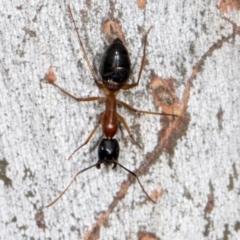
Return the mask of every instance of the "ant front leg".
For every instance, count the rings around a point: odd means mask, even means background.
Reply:
[[[130,84],[125,84],[122,88],[122,89],[127,90],[135,87],[138,86],[139,82],[141,78],[142,71],[144,67],[146,56],[146,51],[147,37],[149,33],[152,28],[151,26],[145,36],[144,41],[143,55],[142,58],[140,70],[138,75],[138,79],[136,83]]]
[[[119,114],[117,114],[117,116],[120,121],[120,123],[121,121],[127,131],[133,142],[137,145],[138,145],[139,148],[142,149],[141,145],[135,140],[130,130],[130,129],[127,124],[124,118]]]
[[[68,158],[69,161],[75,153],[81,148],[89,142],[95,133],[101,122],[101,121],[103,114],[104,113],[101,113],[98,118],[98,122],[97,124],[92,131],[85,142],[81,145],[75,150],[74,151]]]

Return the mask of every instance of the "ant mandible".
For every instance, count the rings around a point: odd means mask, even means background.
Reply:
[[[75,180],[77,176],[93,167],[100,169],[101,164],[109,165],[113,164],[112,170],[118,165],[136,178],[141,188],[148,198],[150,200],[155,203],[155,201],[147,194],[138,177],[135,173],[126,168],[118,162],[119,151],[120,149],[118,141],[113,138],[116,134],[118,130],[118,121],[120,121],[123,125],[134,142],[141,148],[141,146],[135,141],[129,128],[125,120],[117,111],[117,105],[121,105],[131,111],[141,113],[156,115],[164,115],[177,116],[173,114],[168,114],[138,110],[124,102],[116,99],[116,97],[120,89],[127,90],[132,88],[138,86],[141,76],[146,56],[146,47],[147,37],[151,29],[149,29],[144,38],[143,57],[142,57],[140,70],[138,75],[138,79],[136,83],[128,84],[126,83],[130,75],[131,69],[131,65],[128,52],[122,41],[117,37],[108,47],[104,53],[100,65],[99,72],[102,79],[102,83],[99,82],[89,60],[76,25],[70,6],[68,4],[68,8],[76,33],[77,31],[78,40],[88,66],[97,87],[103,90],[105,97],[95,97],[77,98],[59,86],[55,82],[56,78],[47,78],[47,83],[51,84],[68,96],[73,99],[80,102],[99,101],[105,103],[105,112],[100,113],[97,124],[90,134],[86,141],[80,146],[69,156],[68,160],[82,147],[88,143],[101,123],[102,129],[105,136],[100,142],[98,149],[98,162],[78,172],[63,192],[52,202],[45,207],[50,207],[61,198]]]

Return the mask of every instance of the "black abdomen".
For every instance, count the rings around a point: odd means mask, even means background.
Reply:
[[[102,78],[103,84],[110,90],[114,90],[112,91],[118,90],[125,84],[128,78],[129,78],[131,65],[127,49],[119,38],[118,38],[113,41],[113,42],[106,50],[101,60],[99,71]]]

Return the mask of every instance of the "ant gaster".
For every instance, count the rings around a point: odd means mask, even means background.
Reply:
[[[147,36],[151,29],[151,27],[145,36],[142,60],[137,82],[130,84],[126,83],[130,75],[131,69],[131,65],[128,52],[122,41],[118,37],[107,48],[101,60],[99,71],[102,81],[102,83],[98,81],[95,73],[91,65],[77,28],[70,6],[68,6],[69,13],[77,33],[79,43],[86,61],[96,85],[104,91],[105,97],[95,97],[77,98],[65,90],[58,86],[55,82],[47,78],[47,82],[58,88],[62,92],[76,101],[95,101],[97,100],[105,103],[105,111],[100,114],[98,120],[97,124],[90,134],[86,141],[80,146],[69,156],[68,160],[82,147],[88,143],[96,131],[99,125],[102,124],[102,130],[106,138],[103,138],[100,142],[98,149],[98,162],[78,172],[63,192],[53,202],[45,207],[49,207],[59,200],[72,184],[78,175],[95,166],[99,169],[102,163],[109,165],[113,164],[113,170],[118,165],[131,174],[136,178],[142,189],[150,201],[155,202],[147,193],[141,183],[137,175],[123,166],[118,162],[119,150],[120,152],[119,144],[117,140],[113,138],[116,134],[118,130],[118,120],[122,123],[133,141],[141,148],[141,146],[135,141],[125,120],[117,111],[117,105],[121,105],[131,111],[139,113],[158,115],[171,115],[162,113],[137,110],[126,103],[116,99],[116,96],[120,89],[127,90],[137,86],[139,83],[144,65],[146,53],[146,46]],[[170,116],[176,116],[175,114]]]

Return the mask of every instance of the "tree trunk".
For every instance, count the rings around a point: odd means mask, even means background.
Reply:
[[[59,1],[2,1],[1,7],[0,56],[0,173],[1,239],[185,239],[238,239],[240,228],[240,200],[239,195],[240,147],[240,66],[240,20],[238,1],[146,1],[92,1],[71,1],[71,8],[81,38],[92,66],[98,73],[99,60],[104,50],[114,37],[120,37],[128,49],[133,69],[129,82],[137,82],[143,52],[143,39],[149,29],[146,50],[146,59],[139,86],[130,90],[120,90],[117,98],[140,110],[161,111],[175,116],[158,116],[134,113],[122,107],[117,109],[125,119],[141,149],[134,143],[121,123],[116,137],[120,145],[119,163],[137,174],[145,190],[156,203],[149,201],[136,180],[119,166],[114,170],[103,165],[100,170],[93,168],[81,174],[62,198],[49,208],[44,208],[62,192],[77,172],[97,162],[97,150],[100,139],[104,137],[100,126],[88,144],[82,148],[67,162],[69,155],[84,142],[97,124],[99,114],[105,109],[102,102],[77,102],[46,82],[46,78],[55,77],[57,84],[76,97],[105,96],[95,84],[79,44],[76,32],[66,3]]]

